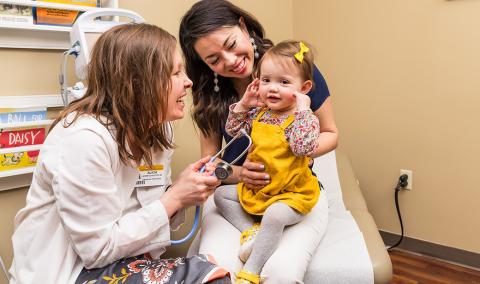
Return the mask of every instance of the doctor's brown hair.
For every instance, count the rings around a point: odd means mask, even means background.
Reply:
[[[64,127],[68,127],[80,116],[84,114],[92,115],[101,123],[110,130],[117,143],[121,160],[126,164],[134,160],[138,166],[143,159],[147,165],[152,165],[152,156],[151,149],[158,150],[164,150],[174,147],[171,137],[170,125],[165,121],[168,96],[171,89],[171,79],[176,41],[175,37],[157,26],[146,24],[125,24],[110,29],[100,36],[93,48],[89,65],[87,79],[88,88],[85,96],[73,102],[67,106],[54,123],[52,127],[72,112],[76,113],[73,120],[65,120]]]

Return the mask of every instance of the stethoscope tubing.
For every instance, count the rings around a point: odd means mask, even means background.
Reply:
[[[252,140],[251,138],[244,129],[241,129],[220,151],[210,158],[209,163],[213,162],[218,156],[236,140],[242,136],[246,136],[249,141],[249,143],[245,150],[241,153],[238,157],[228,164],[233,164],[246,154],[252,144]],[[186,242],[193,236],[197,229],[199,224],[200,210],[202,209],[197,205],[196,207],[193,225],[191,230],[184,238],[177,240],[171,240],[171,245],[178,245]],[[202,173],[206,170],[206,165],[203,165],[199,172]]]

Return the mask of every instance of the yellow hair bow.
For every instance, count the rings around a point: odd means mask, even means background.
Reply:
[[[305,53],[309,51],[309,48],[302,42],[299,43],[300,47],[300,51],[295,54],[294,57],[301,63],[303,62],[304,54]]]

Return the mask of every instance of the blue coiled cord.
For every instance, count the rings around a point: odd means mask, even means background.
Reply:
[[[188,234],[183,238],[178,240],[171,240],[171,244],[174,245],[178,245],[184,243],[190,239],[194,234],[198,227],[199,222],[200,210],[200,206],[196,206],[194,221],[192,228]],[[204,165],[200,170],[199,172],[202,173],[205,171],[206,167],[206,165]],[[214,161],[216,157],[214,155],[209,161],[209,163],[213,162]]]

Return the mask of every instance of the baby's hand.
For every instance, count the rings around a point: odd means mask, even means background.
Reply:
[[[295,91],[293,95],[296,99],[297,107],[297,111],[301,111],[310,109],[311,100],[309,96],[305,94]]]
[[[241,110],[248,110],[255,107],[260,107],[264,106],[264,103],[260,101],[259,93],[258,92],[259,84],[260,80],[258,78],[249,84],[247,88],[245,93],[242,98],[238,103],[239,107],[241,107]]]

